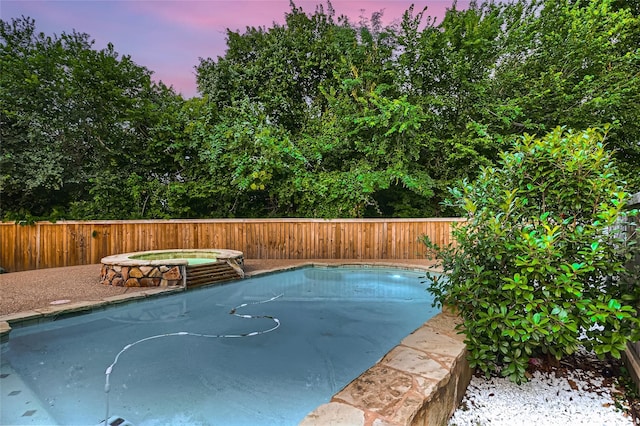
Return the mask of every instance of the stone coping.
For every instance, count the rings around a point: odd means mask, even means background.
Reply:
[[[376,269],[389,268],[419,272],[427,272],[442,273],[441,269],[435,267],[414,265],[400,265],[391,261],[389,262],[383,262],[377,261],[374,263],[369,263],[361,261],[351,260],[350,261],[336,262],[325,262],[311,261],[298,263],[294,265],[282,266],[270,269],[263,269],[245,273],[245,277],[250,277],[281,272],[309,267],[348,268]]]
[[[464,395],[472,374],[466,356],[466,346],[455,328],[460,322],[460,317],[448,312],[442,312],[430,319],[404,339],[373,366],[359,376],[332,397],[329,402],[320,406],[310,413],[301,421],[300,426],[348,425],[353,426],[432,426],[446,424]],[[108,297],[100,301],[84,302],[52,306],[8,315],[0,316],[0,342],[8,340],[11,326],[26,326],[70,315],[81,314],[113,304],[184,291],[183,287],[160,288]],[[439,271],[426,267],[399,266],[390,262],[373,264],[353,263],[330,263],[306,262],[289,267],[255,271],[246,276],[255,276],[312,266],[325,267],[383,268],[388,267],[417,271]]]
[[[82,301],[58,305],[53,305],[26,311],[19,312],[0,316],[0,340],[3,342],[7,339],[12,327],[19,327],[33,325],[37,324],[41,322],[50,321],[77,314],[88,313],[97,310],[103,309],[109,305],[126,303],[141,299],[180,292],[185,290],[183,286],[177,286],[173,287],[151,288],[148,290],[139,291],[132,293],[127,293],[106,297],[100,300],[86,301]]]
[[[164,249],[162,250],[155,250],[125,253],[108,256],[101,259],[101,263],[105,265],[136,266],[150,266],[165,265],[169,264],[174,265],[187,265],[189,261],[185,258],[169,258],[152,260],[144,259],[135,259],[131,257],[150,254],[176,253],[189,254],[201,254],[205,257],[209,257],[214,254],[217,260],[238,259],[243,259],[243,252],[234,250],[224,249]],[[186,256],[189,257],[196,257],[194,256]]]

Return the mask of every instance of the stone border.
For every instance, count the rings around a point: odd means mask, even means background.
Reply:
[[[186,287],[186,279],[188,262],[187,258],[201,256],[216,261],[227,262],[240,276],[244,275],[242,268],[244,256],[240,251],[224,249],[175,249],[171,250],[158,250],[135,252],[112,255],[101,259],[102,265],[100,283],[104,285],[109,285],[121,287],[169,287],[181,284]],[[184,254],[185,258],[173,257],[152,260],[132,258],[137,256],[160,254]]]
[[[204,254],[215,254],[218,260],[236,259],[241,264],[244,256],[243,252],[234,250],[224,249],[164,249],[162,250],[155,250],[134,252],[118,254],[105,257],[101,259],[101,263],[107,265],[134,266],[157,266],[170,264],[175,265],[181,265],[186,266],[189,261],[185,258],[159,259],[156,260],[132,259],[131,256],[151,254],[176,253],[195,254],[201,253]]]
[[[186,273],[185,266],[166,263],[158,266],[131,266],[111,265],[103,264],[101,269],[100,280],[100,284],[121,287],[161,287],[176,286],[185,281],[186,277]]]
[[[181,285],[176,287],[154,288],[147,290],[131,293],[127,293],[106,297],[98,301],[83,301],[59,305],[48,306],[31,310],[0,316],[0,342],[4,343],[8,341],[10,332],[13,327],[21,327],[35,325],[42,322],[51,321],[64,317],[88,313],[105,308],[110,305],[127,303],[141,299],[176,293],[186,290]]]

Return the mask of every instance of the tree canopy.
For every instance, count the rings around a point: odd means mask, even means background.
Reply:
[[[4,217],[73,215],[78,206],[90,201],[96,209],[96,216],[117,217],[120,213],[119,205],[131,196],[124,183],[137,173],[141,175],[163,177],[170,171],[167,165],[148,164],[150,158],[145,151],[166,142],[155,139],[158,127],[171,105],[168,99],[177,98],[168,88],[152,83],[150,71],[134,63],[129,56],[120,57],[112,45],[99,51],[92,49],[93,43],[87,34],[74,33],[51,36],[36,32],[34,21],[28,17],[0,23],[0,136],[3,144],[0,159],[0,190],[2,194],[1,212]],[[107,194],[109,186],[117,193],[114,199]],[[136,213],[125,209],[122,213],[128,216]]]
[[[88,35],[75,33],[50,36],[35,32],[35,22],[27,17],[0,23],[0,129],[3,147],[0,156],[0,217],[7,219],[30,217],[103,218],[236,217],[403,217],[454,215],[459,211],[442,203],[450,187],[463,178],[474,179],[483,166],[489,166],[524,133],[543,134],[559,125],[575,129],[610,125],[607,144],[631,190],[640,187],[640,49],[640,25],[636,3],[619,0],[517,0],[511,3],[473,3],[465,10],[456,9],[455,2],[441,21],[411,7],[399,22],[383,26],[382,11],[356,22],[336,14],[330,2],[309,14],[292,2],[283,24],[227,32],[227,52],[216,58],[202,58],[196,68],[200,96],[185,100],[163,85],[152,82],[152,73],[109,47],[96,51]]]

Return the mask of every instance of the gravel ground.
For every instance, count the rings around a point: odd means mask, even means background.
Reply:
[[[4,315],[18,312],[47,307],[53,302],[64,300],[69,302],[90,301],[98,301],[105,297],[149,289],[105,286],[99,284],[101,265],[89,265],[44,269],[12,273],[0,274],[0,315]]]
[[[461,404],[449,422],[449,426],[481,426],[488,425],[503,426],[528,425],[543,426],[569,425],[610,426],[631,426],[639,424],[634,419],[623,391],[616,384],[621,365],[620,361],[600,361],[596,357],[583,352],[554,368],[541,368],[533,372],[529,381],[521,385],[517,385],[504,378],[495,378],[473,377]]]

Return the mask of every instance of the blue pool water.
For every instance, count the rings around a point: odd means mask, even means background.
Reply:
[[[15,328],[3,348],[0,407],[2,424],[33,424],[39,418],[43,424],[98,425],[107,415],[122,418],[136,425],[295,425],[310,412],[371,366],[406,336],[438,312],[421,281],[424,273],[382,268],[303,268],[244,280],[135,303],[39,325]],[[24,398],[25,409],[7,410],[19,397]],[[105,372],[110,364],[109,393],[105,392]],[[15,374],[20,378],[19,383],[10,380]],[[214,337],[247,335],[255,334],[247,337]]]

